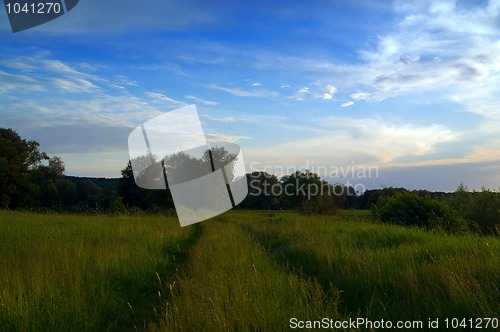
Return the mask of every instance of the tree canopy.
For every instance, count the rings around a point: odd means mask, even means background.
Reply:
[[[11,129],[0,128],[0,206],[14,209],[21,205],[30,197],[36,194],[38,189],[37,184],[33,182],[33,177],[38,173],[43,173],[43,162],[50,160],[46,153],[39,151],[39,144],[35,141],[27,141],[19,136],[17,132]]]

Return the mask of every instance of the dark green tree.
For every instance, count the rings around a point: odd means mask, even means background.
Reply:
[[[39,150],[39,144],[35,141],[27,141],[23,139],[12,129],[0,128],[0,207],[15,209],[32,201],[33,198],[37,193],[41,183],[35,183],[32,174],[43,166],[43,162],[49,160],[48,155]]]
[[[332,186],[327,182],[323,180],[316,174],[307,170],[302,172],[298,171],[290,175],[282,177],[281,181],[282,191],[282,206],[286,209],[298,209],[307,214],[328,213],[335,213],[337,209],[333,199],[334,195]]]
[[[61,179],[57,179],[55,183],[56,187],[61,199],[61,203],[62,205],[67,207],[72,205],[76,203],[77,195],[77,186],[71,181],[63,178]]]
[[[122,177],[119,183],[117,192],[119,196],[123,197],[123,203],[128,206],[133,206],[149,210],[162,210],[174,208],[172,196],[169,187],[195,179],[208,174],[214,169],[220,169],[224,164],[226,172],[225,173],[229,181],[234,180],[233,168],[236,155],[231,153],[224,147],[211,147],[210,152],[204,147],[176,153],[166,156],[161,160],[157,160],[156,156],[151,154],[140,156],[128,162],[127,166],[121,171]],[[207,195],[218,195],[210,188],[199,188],[200,192],[205,191]]]
[[[129,161],[126,166],[121,172],[122,176],[120,179],[117,190],[119,196],[123,197],[123,203],[129,207],[137,207],[146,210],[167,210],[174,207],[172,198],[169,190],[154,190],[144,189],[138,186],[135,180],[131,162]],[[157,181],[164,182],[163,177]]]
[[[65,167],[64,163],[60,157],[56,156],[55,156],[48,159],[48,172],[51,178],[62,178],[64,175],[65,171]]]
[[[247,197],[242,201],[240,205],[242,208],[253,209],[275,209],[279,208],[281,196],[276,195],[276,193],[280,193],[281,189],[278,179],[275,175],[270,174],[266,172],[255,171],[247,175],[248,191]]]
[[[57,189],[54,183],[51,179],[48,179],[43,182],[41,186],[40,192],[41,196],[41,201],[42,205],[46,207],[53,208],[57,207],[61,202],[61,198]]]
[[[100,187],[92,181],[88,179],[83,179],[85,180],[80,181],[76,186],[78,201],[83,204],[92,207],[96,207],[94,206],[99,205],[99,197],[102,191]]]

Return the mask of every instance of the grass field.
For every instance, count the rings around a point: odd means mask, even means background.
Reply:
[[[327,317],[338,321],[364,317],[371,320],[422,320],[425,328],[429,318],[440,319],[440,331],[444,326],[444,319],[500,317],[500,239],[469,234],[453,235],[372,223],[369,214],[359,211],[346,211],[337,216],[306,217],[292,212],[262,211],[231,211],[209,221],[181,229],[176,218],[156,216],[88,216],[31,214],[0,211],[0,331],[7,331],[246,331],[271,331],[290,330],[290,318],[301,320],[318,320]]]

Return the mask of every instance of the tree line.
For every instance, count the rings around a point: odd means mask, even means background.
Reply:
[[[237,208],[242,209],[275,210],[298,210],[304,214],[334,214],[343,209],[362,209],[371,210],[376,218],[384,222],[430,228],[441,228],[453,232],[471,230],[483,233],[500,234],[500,193],[484,189],[480,191],[469,191],[463,184],[454,192],[432,192],[424,190],[412,191],[402,188],[388,188],[368,190],[363,193],[356,192],[353,187],[338,183],[332,185],[310,171],[299,171],[279,178],[272,174],[256,171],[246,175],[249,194]],[[121,172],[121,178],[113,179],[66,176],[64,162],[57,156],[51,157],[41,151],[39,142],[22,139],[14,130],[0,128],[0,208],[15,210],[41,210],[79,212],[100,212],[123,213],[138,211],[174,213],[174,204],[169,190],[153,190],[143,189],[136,185],[136,177],[130,160]],[[192,166],[200,167],[208,161],[206,154],[196,164],[191,157],[180,154],[165,160],[166,169],[172,169],[173,165],[182,164],[189,160]],[[232,158],[225,149],[216,149],[214,154],[221,164]]]

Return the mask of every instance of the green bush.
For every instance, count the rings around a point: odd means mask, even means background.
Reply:
[[[117,214],[124,214],[127,212],[127,208],[123,202],[123,197],[119,196],[116,196],[111,202],[108,209],[110,213]]]
[[[320,196],[318,195],[309,200],[303,202],[300,208],[301,213],[305,215],[314,215],[318,214],[322,215],[327,214],[337,214],[338,210],[334,203],[331,196]]]
[[[449,205],[442,201],[435,200],[427,196],[421,197],[414,193],[400,193],[379,202],[374,206],[373,211],[376,216],[383,222],[409,226],[416,226],[430,229],[439,228],[449,231],[457,232],[467,230],[467,226],[465,220],[460,216],[456,210],[452,209]]]
[[[467,220],[470,229],[476,232],[484,234],[492,234],[498,236],[500,235],[500,192],[496,191],[492,191],[484,188],[480,191],[469,191],[462,183],[459,187],[448,200],[451,206],[457,210]]]
[[[499,231],[500,229],[500,193],[482,189],[484,191],[472,193],[471,198],[464,208],[465,216],[472,224],[475,229],[483,233],[500,235]]]

